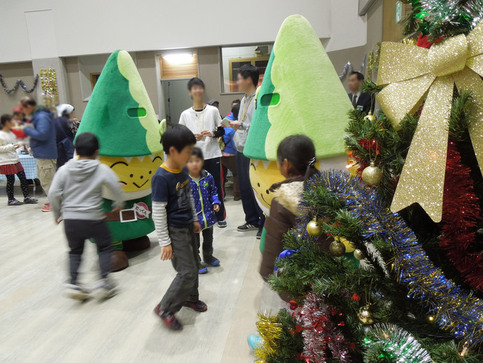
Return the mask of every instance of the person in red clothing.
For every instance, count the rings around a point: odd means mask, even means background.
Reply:
[[[28,137],[24,132],[24,131],[19,128],[22,125],[26,123],[25,116],[25,115],[19,107],[13,109],[13,119],[12,117],[13,125],[11,131],[15,136],[18,140],[22,140]]]

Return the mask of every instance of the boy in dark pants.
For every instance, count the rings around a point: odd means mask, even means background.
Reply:
[[[99,145],[97,137],[90,133],[83,133],[78,135],[75,145],[78,158],[71,160],[61,167],[55,175],[48,194],[51,208],[56,222],[59,223],[64,220],[65,231],[69,246],[70,281],[66,286],[68,296],[75,299],[84,300],[88,298],[89,292],[80,286],[78,282],[78,269],[80,265],[86,239],[93,239],[97,246],[99,255],[99,261],[102,279],[98,287],[102,292],[102,298],[109,298],[115,295],[116,291],[114,283],[108,279],[111,257],[111,242],[110,233],[105,220],[105,214],[101,207],[102,203],[102,192],[103,186],[107,186],[114,197],[116,209],[120,209],[123,205],[120,184],[118,177],[110,168],[97,160]]]
[[[199,265],[195,233],[200,233],[201,228],[196,215],[188,173],[183,170],[191,156],[196,140],[195,136],[186,126],[176,125],[165,132],[161,139],[164,151],[167,155],[166,160],[156,172],[152,179],[152,212],[159,243],[161,247],[161,260],[171,260],[177,274],[161,301],[153,311],[159,316],[167,327],[173,330],[182,330],[182,325],[177,319],[175,315],[184,305],[198,312],[203,312],[207,310],[206,304],[199,300],[198,285],[198,273]]]

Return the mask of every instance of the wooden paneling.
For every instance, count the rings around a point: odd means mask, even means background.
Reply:
[[[193,53],[193,58],[192,62],[184,64],[180,64],[172,63],[168,61],[162,57],[160,57],[161,79],[183,79],[190,78],[198,76],[198,57],[197,53]]]
[[[402,23],[395,23],[396,5],[396,0],[384,0],[383,7],[383,41],[399,41],[404,38],[402,31],[403,26]],[[406,7],[410,5],[405,4]]]

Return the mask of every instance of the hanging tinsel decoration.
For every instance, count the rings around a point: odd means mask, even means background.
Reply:
[[[483,255],[475,247],[475,236],[480,213],[480,206],[478,198],[474,191],[473,182],[470,173],[472,169],[462,164],[460,155],[453,141],[449,143],[445,180],[444,200],[443,201],[442,237],[439,243],[441,248],[445,250],[449,259],[453,264],[469,285],[478,290],[483,292]]]
[[[297,316],[297,322],[303,330],[302,333],[304,340],[304,349],[303,356],[307,362],[325,362],[328,356],[337,359],[337,361],[344,362],[350,361],[349,346],[337,325],[342,326],[346,323],[342,321],[337,324],[331,319],[334,314],[330,312],[336,312],[334,308],[325,305],[323,298],[312,293],[308,293],[305,299],[304,305]]]
[[[417,31],[429,36],[432,40],[442,37],[446,38],[462,34],[468,34],[482,20],[483,12],[483,0],[409,0],[413,10],[407,22],[409,26],[406,26],[405,33],[407,34]]]
[[[405,362],[406,363],[426,363],[433,362],[429,354],[413,336],[403,329],[393,324],[377,324],[369,330],[364,342],[366,349],[364,355],[365,361],[370,362],[377,361]]]
[[[269,357],[274,355],[279,346],[279,338],[282,332],[282,328],[277,316],[266,316],[261,314],[257,314],[259,319],[256,324],[259,333],[263,341],[262,345],[258,348],[255,349],[255,355],[257,358],[256,362],[261,363],[265,362]]]
[[[40,69],[40,78],[41,84],[42,94],[44,101],[44,105],[51,108],[59,103],[58,96],[57,81],[56,72],[54,68],[50,68],[46,69]]]
[[[383,201],[374,190],[367,188],[359,182],[358,178],[342,172],[334,171],[324,171],[317,176],[307,181],[306,190],[323,187],[329,190],[338,198],[344,201],[344,209],[359,220],[364,239],[381,238],[391,243],[394,253],[394,273],[398,281],[408,287],[408,298],[416,299],[429,308],[428,314],[434,315],[434,323],[444,330],[451,332],[455,338],[470,346],[483,344],[483,301],[466,291],[451,280],[446,278],[442,270],[432,263],[413,232],[402,218],[386,209]],[[301,214],[300,223],[304,226],[313,216],[313,206],[302,203],[299,210]]]
[[[15,84],[12,88],[9,88],[6,84],[4,79],[2,75],[0,73],[0,83],[4,91],[8,94],[12,94],[16,92],[18,88],[20,88],[26,93],[32,93],[36,88],[38,84],[39,79],[39,75],[35,76],[32,88],[29,89],[25,83],[21,80],[17,80]]]

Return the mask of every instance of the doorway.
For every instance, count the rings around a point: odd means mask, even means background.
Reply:
[[[168,125],[172,126],[178,124],[181,113],[185,110],[192,106],[192,102],[188,93],[187,86],[188,79],[179,79],[177,80],[162,80],[161,83],[162,93],[163,95],[166,114],[166,120]]]

